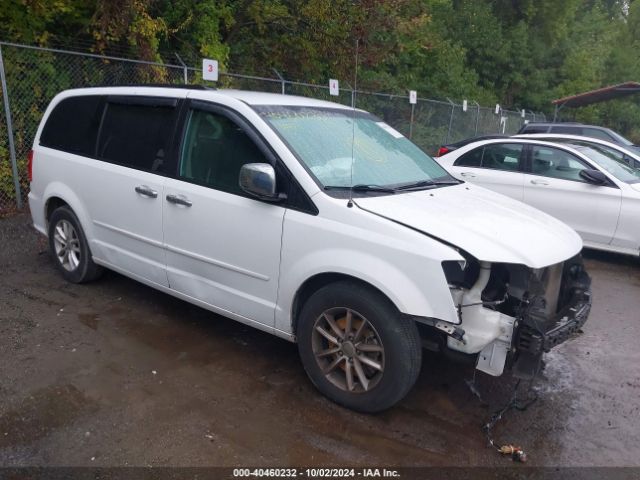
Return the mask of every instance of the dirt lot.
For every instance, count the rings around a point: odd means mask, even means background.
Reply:
[[[43,242],[31,229],[27,215],[0,219],[0,465],[191,465],[336,465],[480,465],[491,466],[511,463],[488,448],[480,427],[490,413],[469,390],[464,380],[472,378],[473,368],[450,363],[435,355],[425,354],[422,374],[411,394],[398,406],[380,415],[361,415],[342,409],[318,395],[304,374],[294,345],[210,313],[111,272],[93,284],[79,286],[65,283],[54,269]],[[545,375],[534,384],[540,399],[525,412],[511,412],[496,429],[498,439],[523,445],[532,465],[611,466],[640,466],[640,348],[640,262],[621,256],[587,253],[587,265],[593,278],[594,308],[583,335],[548,354]],[[514,380],[477,374],[477,386],[494,408],[507,399]]]

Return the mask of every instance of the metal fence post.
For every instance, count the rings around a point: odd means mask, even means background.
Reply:
[[[414,122],[414,117],[415,105],[413,102],[411,105],[410,130],[409,133],[409,139],[412,139],[413,128]]]
[[[16,154],[13,135],[13,130],[10,106],[3,58],[1,44],[0,47],[0,80],[3,93],[3,100],[5,112],[10,156],[12,167],[12,172],[16,197],[16,205],[18,209],[22,209],[22,198],[20,185],[17,167]]]
[[[448,127],[447,135],[444,144],[448,143],[449,141],[453,121],[455,105],[449,98],[445,98],[451,105],[451,112],[450,119]]]
[[[474,137],[478,135],[478,131],[480,114],[480,106],[478,102],[474,101],[472,102],[475,103],[477,107],[477,112],[475,126],[475,130]]]
[[[272,70],[280,80],[281,82],[281,92],[284,96],[286,93],[286,82],[285,80],[278,71],[274,68]]]
[[[183,74],[184,84],[188,84],[188,70],[187,66],[177,52],[174,52],[176,57],[183,68]]]

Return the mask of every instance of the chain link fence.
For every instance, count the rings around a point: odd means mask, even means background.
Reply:
[[[25,206],[29,187],[27,175],[27,156],[39,123],[50,100],[59,92],[66,89],[92,86],[152,84],[204,84],[201,70],[183,65],[166,64],[0,42],[0,75],[3,81],[0,92],[0,216]],[[513,134],[527,121],[545,121],[544,115],[529,112],[523,117],[521,112],[501,110],[496,114],[494,109],[483,107],[472,101],[465,112],[462,105],[451,100],[443,101],[418,98],[415,105],[410,105],[408,96],[383,93],[355,91],[349,86],[340,89],[340,96],[330,96],[328,86],[285,80],[276,73],[277,79],[221,72],[216,87],[298,95],[331,101],[370,111],[411,139],[426,152],[433,155],[440,145],[479,135],[502,133]]]

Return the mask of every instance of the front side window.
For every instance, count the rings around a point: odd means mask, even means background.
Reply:
[[[174,131],[175,121],[175,107],[169,106],[158,106],[117,103],[108,103],[105,114],[98,144],[98,158],[114,163],[141,170],[159,173],[166,173],[167,161]]]
[[[40,138],[40,145],[83,156],[94,156],[96,139],[102,112],[102,96],[75,96],[64,99],[57,104],[47,119]]]
[[[534,146],[532,149],[532,174],[573,181],[587,182],[579,176],[581,171],[589,168],[573,155],[562,150],[550,147],[542,146]]]
[[[609,140],[615,143],[616,143],[627,146],[634,146],[633,142],[632,142],[616,132],[612,130],[608,129],[606,129],[607,134],[614,140]]]
[[[460,166],[484,168],[508,171],[518,171],[520,168],[520,160],[523,148],[523,144],[499,143],[494,144],[489,144],[471,151],[460,157],[454,164],[454,166]]]
[[[595,138],[606,141],[611,142],[617,143],[615,138],[614,138],[605,131],[599,129],[591,128],[582,128],[582,135],[585,136]]]
[[[640,170],[640,160],[633,159],[632,157],[625,155],[624,159],[627,164],[632,168]]]
[[[575,145],[574,147],[592,161],[621,181],[628,183],[636,183],[640,182],[640,169],[635,167],[628,162],[628,157],[620,152],[604,146],[599,146],[592,144],[587,146],[581,145]]]
[[[248,163],[268,163],[268,161],[250,137],[235,123],[225,116],[207,111],[192,110],[189,116],[187,127],[181,154],[180,169],[180,178],[230,193],[243,194],[239,184],[239,175],[241,167]]]
[[[370,185],[394,187],[420,182],[441,181],[455,181],[439,164],[393,128],[370,114],[343,109],[315,107],[275,106],[256,106],[256,110],[289,146],[302,163],[323,187],[349,188],[354,185]]]

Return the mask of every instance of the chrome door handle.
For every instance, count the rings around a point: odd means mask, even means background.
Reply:
[[[476,175],[471,173],[465,172],[464,172],[460,174],[461,176],[471,178],[475,178],[476,176]]]
[[[141,185],[134,188],[137,194],[151,198],[157,198],[158,194],[157,192],[146,185]]]
[[[549,185],[549,183],[545,181],[541,180],[531,180],[530,183],[536,185]]]
[[[178,205],[182,205],[187,207],[191,207],[193,203],[189,200],[183,195],[176,195],[170,194],[166,196],[166,200],[170,203]]]

